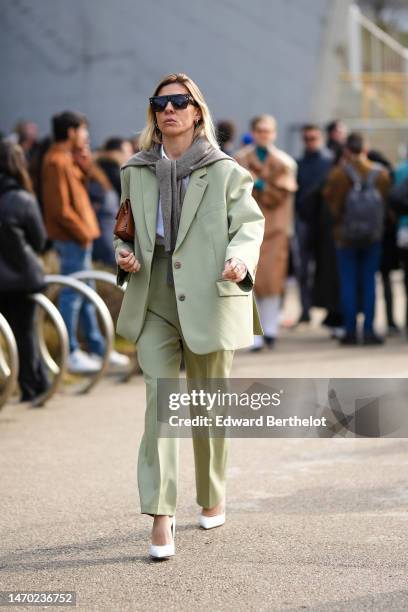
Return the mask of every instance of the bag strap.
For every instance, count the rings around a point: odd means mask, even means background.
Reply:
[[[345,166],[345,170],[352,182],[354,187],[360,187],[361,189],[363,182],[361,177],[359,174],[351,164],[346,164]]]
[[[381,167],[380,167],[376,165],[372,168],[368,174],[365,182],[367,187],[373,187],[375,186],[375,182],[377,178],[381,171]]]
[[[364,186],[369,188],[375,186],[375,182],[382,169],[380,165],[376,164],[372,167],[365,179],[363,179],[353,166],[349,163],[344,166],[349,177],[352,181],[354,186]]]

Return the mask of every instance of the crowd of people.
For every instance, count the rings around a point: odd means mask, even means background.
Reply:
[[[404,274],[405,295],[408,292],[408,161],[403,162],[395,169],[379,150],[370,150],[362,134],[357,132],[348,133],[346,125],[338,120],[329,123],[325,131],[317,124],[305,124],[302,129],[303,153],[297,160],[275,146],[277,122],[271,115],[262,115],[251,120],[250,142],[234,153],[235,158],[252,173],[254,180],[253,194],[265,216],[265,230],[254,290],[265,335],[255,337],[253,351],[274,346],[278,334],[287,277],[290,272],[298,282],[301,314],[294,326],[310,323],[310,308],[317,307],[327,310],[323,323],[341,345],[381,345],[386,339],[374,329],[377,272],[381,273],[386,309],[387,331],[389,335],[402,333],[394,319],[393,288],[390,275],[393,270],[401,268]],[[225,140],[229,151],[231,136],[224,123]],[[358,313],[363,313],[362,329],[358,328]],[[405,315],[405,331],[408,331],[408,308]]]
[[[233,121],[218,121],[217,134],[220,149],[250,171],[254,179],[253,195],[265,218],[265,230],[255,280],[254,292],[264,334],[254,337],[253,352],[274,348],[278,336],[288,276],[296,277],[299,290],[300,316],[293,326],[309,324],[312,307],[324,308],[327,313],[323,322],[341,345],[382,344],[385,340],[374,328],[377,271],[381,273],[389,334],[401,333],[394,319],[393,288],[390,277],[391,270],[402,268],[408,294],[408,160],[395,169],[380,151],[370,150],[361,133],[349,132],[342,121],[332,121],[324,130],[317,124],[305,124],[301,130],[303,152],[298,160],[276,146],[277,122],[273,116],[265,114],[255,117],[236,147],[237,131]],[[33,333],[35,307],[28,294],[44,289],[44,275],[39,256],[51,248],[58,254],[62,275],[88,269],[97,261],[116,271],[113,231],[121,197],[120,167],[138,150],[137,138],[111,137],[97,151],[91,151],[87,118],[79,113],[66,111],[52,116],[51,135],[40,140],[36,124],[28,121],[19,122],[11,134],[0,136],[0,309],[13,328],[22,359],[19,377],[22,401],[33,399],[50,385]],[[72,289],[60,291],[59,308],[67,326],[69,338],[69,371],[79,373],[97,371],[105,345],[93,306]],[[109,363],[124,367],[129,361],[125,355],[112,351]],[[79,324],[88,351],[81,350],[76,333]],[[362,331],[356,327],[360,311],[365,316]],[[408,306],[404,324],[408,331]]]

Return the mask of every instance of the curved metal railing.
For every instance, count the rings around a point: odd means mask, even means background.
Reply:
[[[112,350],[114,334],[114,327],[111,315],[105,303],[95,290],[80,280],[71,276],[53,274],[45,276],[45,282],[50,288],[53,284],[62,287],[67,287],[77,291],[92,303],[99,314],[105,338],[105,350],[102,359],[100,368],[96,373],[90,374],[88,380],[75,391],[80,394],[89,392],[97,383],[102,377],[107,370],[110,351]]]
[[[116,281],[116,277],[113,273],[101,270],[95,270],[83,270],[70,274],[70,276],[78,279],[83,281],[90,280],[98,280],[109,284],[114,286],[123,292],[123,288],[117,285]]]
[[[42,406],[53,396],[61,385],[66,372],[69,352],[69,340],[65,323],[58,309],[47,294],[36,293],[29,296],[38,305],[37,324],[39,347],[41,356],[53,376],[51,385],[47,391],[31,403],[35,406]],[[125,288],[117,286],[116,277],[113,273],[99,270],[84,270],[72,274],[68,276],[55,274],[45,275],[45,282],[48,286],[47,293],[51,292],[53,299],[56,293],[52,291],[52,286],[68,287],[79,292],[94,305],[100,317],[105,338],[105,352],[103,356],[100,369],[94,374],[89,374],[89,380],[75,392],[80,393],[87,393],[93,388],[106,372],[108,367],[109,354],[113,347],[114,335],[114,326],[110,312],[103,300],[94,288],[89,286],[85,281],[99,281],[114,286],[123,292]],[[16,386],[18,377],[19,365],[19,359],[17,345],[11,328],[4,316],[0,314],[0,334],[3,338],[8,355],[8,360],[0,343],[0,375],[5,379],[5,383],[0,393],[0,408],[8,401]],[[60,347],[59,364],[53,358],[47,346],[44,334],[44,323],[46,315],[50,319],[56,331]],[[135,374],[141,372],[136,362],[122,374],[121,381],[126,382]]]
[[[81,281],[99,281],[115,287],[119,290],[124,293],[125,289],[125,286],[118,286],[116,277],[113,273],[100,270],[82,270],[69,275]],[[119,378],[120,382],[128,382],[133,375],[140,373],[140,368],[137,362],[134,362],[125,372],[119,374]]]
[[[69,351],[69,344],[67,328],[63,319],[58,309],[47,296],[41,293],[30,294],[30,297],[37,305],[40,309],[37,314],[37,325],[40,353],[46,365],[53,375],[52,383],[46,392],[31,403],[35,406],[42,406],[53,396],[58,389],[61,383],[66,370]],[[56,330],[59,342],[60,350],[60,362],[58,365],[49,352],[44,335],[44,319],[46,314],[50,318]]]
[[[3,339],[7,349],[8,355],[8,362],[3,350],[3,343],[0,342],[0,372],[5,379],[5,383],[0,393],[0,410],[11,396],[16,386],[18,377],[19,367],[19,359],[16,341],[12,330],[9,324],[3,315],[0,312],[0,335]]]

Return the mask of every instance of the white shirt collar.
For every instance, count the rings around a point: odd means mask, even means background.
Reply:
[[[164,158],[169,159],[164,150],[164,147],[162,143],[161,146],[161,157]]]

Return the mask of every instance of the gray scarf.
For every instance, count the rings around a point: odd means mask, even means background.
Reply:
[[[223,159],[234,159],[213,146],[207,139],[201,137],[196,139],[183,155],[176,160],[171,160],[161,157],[161,147],[160,143],[155,143],[151,149],[138,152],[127,161],[122,168],[130,165],[139,166],[146,166],[155,173],[158,181],[163,219],[165,249],[168,255],[167,282],[170,286],[174,286],[172,267],[172,256],[176,243],[182,207],[185,194],[184,184],[182,179],[190,175],[193,171]]]

